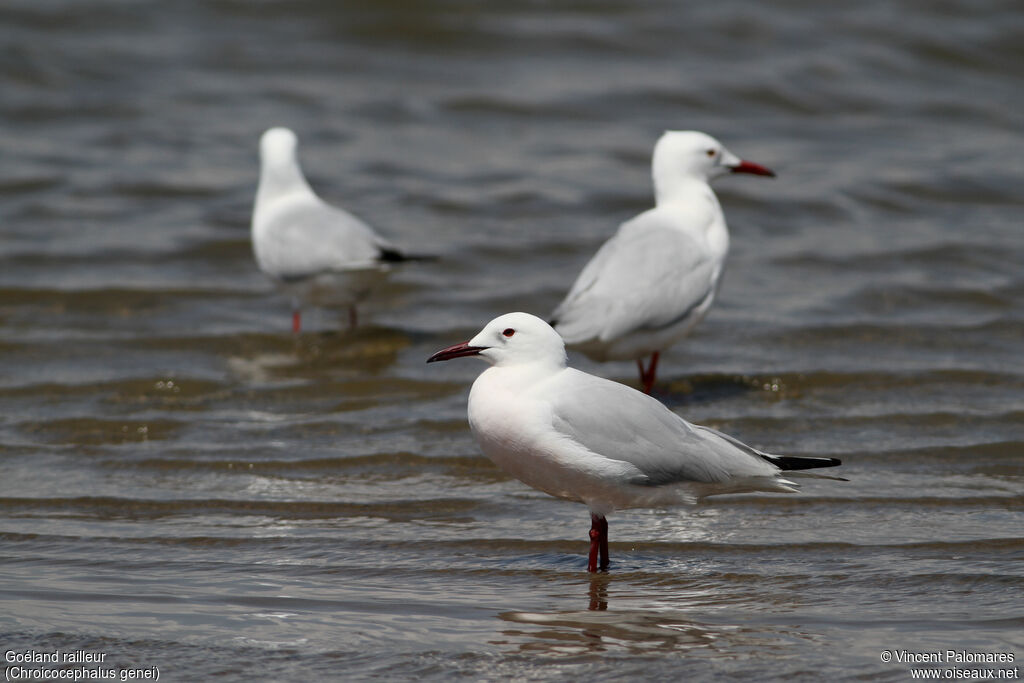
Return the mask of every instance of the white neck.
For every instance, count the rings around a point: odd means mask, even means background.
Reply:
[[[267,162],[262,165],[256,200],[257,208],[261,205],[287,195],[300,194],[316,196],[305,178],[297,161],[292,159]]]
[[[493,381],[497,381],[506,389],[518,391],[525,391],[532,385],[550,378],[566,368],[565,357],[557,360],[539,360],[527,363],[503,364],[494,365],[483,373],[490,376]]]
[[[695,238],[704,241],[713,252],[723,255],[729,250],[729,235],[723,212],[716,195],[706,181],[687,176],[681,176],[677,174],[666,183],[664,178],[658,179],[655,186],[657,211],[666,212],[672,217],[671,224]]]
[[[656,204],[660,206],[675,201],[691,201],[709,197],[717,205],[717,200],[706,179],[700,176],[684,174],[677,170],[660,168],[655,164],[652,175]]]

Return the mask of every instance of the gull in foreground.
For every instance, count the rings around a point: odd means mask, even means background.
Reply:
[[[627,386],[567,367],[564,341],[541,319],[525,313],[508,313],[493,320],[471,340],[437,351],[427,363],[468,356],[480,357],[492,365],[475,380],[469,396],[468,413],[470,426],[484,454],[502,469],[532,487],[556,497],[587,504],[592,518],[588,571],[608,568],[607,514],[617,509],[690,503],[709,495],[758,491],[795,492],[795,484],[780,477],[781,470],[799,470],[840,465],[836,458],[779,456],[760,452],[721,432],[687,422],[652,397]]]
[[[654,147],[652,170],[656,206],[625,222],[584,267],[564,300],[554,309],[549,321],[570,346],[598,361],[636,359],[644,393],[649,393],[654,383],[660,353],[682,338],[704,317],[712,303],[722,275],[729,244],[728,231],[721,207],[708,181],[729,173],[775,176],[768,168],[738,158],[711,136],[696,131],[670,131],[663,134]],[[650,354],[650,360],[646,368],[642,360]]]
[[[252,220],[252,242],[258,267],[292,296],[293,332],[301,331],[301,302],[344,306],[348,308],[350,325],[354,327],[357,321],[356,305],[383,276],[391,263],[410,259],[366,224],[348,212],[328,204],[316,195],[304,176],[296,156],[298,141],[296,135],[288,128],[276,127],[265,131],[260,140],[260,177]]]

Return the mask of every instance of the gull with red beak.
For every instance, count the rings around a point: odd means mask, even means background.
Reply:
[[[588,505],[592,519],[588,572],[609,567],[607,514],[617,509],[690,503],[710,495],[758,491],[796,492],[796,484],[780,477],[781,470],[799,470],[840,465],[836,458],[781,456],[764,453],[718,431],[687,422],[652,397],[626,386],[567,367],[564,343],[559,334],[541,319],[525,313],[509,313],[492,320],[471,340],[442,349],[430,357],[427,363],[471,356],[480,358],[492,365],[475,380],[469,395],[468,411],[469,425],[484,454],[502,469],[528,485],[556,497]]]
[[[704,317],[711,305],[719,285],[729,246],[729,234],[719,201],[708,184],[714,178],[735,172],[773,177],[774,173],[763,166],[739,159],[713,137],[697,131],[668,131],[657,141],[651,162],[656,206],[623,223],[582,270],[564,300],[554,309],[549,322],[569,345],[597,361],[636,360],[644,393],[650,393],[654,383],[660,353],[680,340]],[[645,368],[643,358],[651,357]]]

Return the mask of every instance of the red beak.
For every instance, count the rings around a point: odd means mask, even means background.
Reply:
[[[445,348],[440,350],[427,359],[427,363],[450,360],[454,358],[477,355],[488,347],[478,347],[472,346],[466,341]]]
[[[758,164],[743,160],[738,165],[731,167],[731,173],[744,173],[771,177],[775,177],[775,173],[769,169]]]

